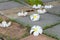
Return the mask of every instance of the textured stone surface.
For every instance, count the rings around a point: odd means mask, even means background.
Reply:
[[[55,1],[57,0],[41,0],[44,2],[50,2]]]
[[[0,0],[0,2],[5,2],[10,0]]]
[[[51,14],[53,14],[60,15],[60,1],[53,1],[51,2],[45,3],[45,5],[53,5],[53,8],[49,9],[46,10]]]
[[[55,6],[59,6],[60,5],[60,1],[51,1],[53,2],[49,2],[47,3],[46,1],[45,5],[53,5],[55,8]]]
[[[60,5],[56,6],[52,7],[54,8],[48,10],[48,12],[50,12],[52,14],[56,14],[60,15]]]
[[[58,25],[57,25],[51,28],[45,30],[44,33],[52,36],[56,37],[60,40],[60,24]]]
[[[18,3],[13,1],[9,1],[9,2],[0,3],[0,10],[11,9],[9,8],[20,7],[24,6]]]

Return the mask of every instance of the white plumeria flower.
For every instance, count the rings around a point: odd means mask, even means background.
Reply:
[[[47,12],[46,9],[40,9],[36,11],[40,14],[43,14]]]
[[[0,26],[3,27],[9,27],[11,24],[11,22],[6,23],[8,22],[5,21],[2,21],[2,23],[0,23]]]
[[[31,35],[33,33],[34,36],[38,36],[38,35],[43,33],[43,30],[41,26],[35,25],[31,28],[30,33]]]
[[[33,7],[31,8],[37,9],[41,8],[41,5],[37,4],[39,5],[33,5]]]
[[[40,19],[40,15],[38,14],[32,14],[31,16],[30,14],[30,19],[33,21],[38,21]]]
[[[27,16],[28,12],[25,12],[21,11],[23,12],[18,12],[18,14],[16,15],[21,16]]]
[[[45,5],[44,7],[45,9],[52,8],[54,6],[52,5]]]

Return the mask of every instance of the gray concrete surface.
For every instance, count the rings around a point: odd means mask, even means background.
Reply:
[[[45,30],[44,33],[52,36],[56,37],[60,40],[60,24],[58,25],[57,25],[51,28]]]
[[[44,2],[50,2],[55,1],[57,0],[41,0]]]
[[[0,3],[0,10],[11,9],[9,8],[20,7],[24,6],[18,3],[13,1],[9,1],[9,2]]]
[[[48,12],[50,12],[52,14],[60,15],[60,5],[56,6],[52,7],[54,8],[48,10]]]
[[[6,2],[10,0],[8,0],[0,0],[0,2]]]

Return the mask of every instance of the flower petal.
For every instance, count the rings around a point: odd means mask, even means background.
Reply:
[[[22,15],[19,11],[17,15],[19,16],[23,16]]]
[[[25,16],[29,13],[26,12],[24,12],[24,16]]]
[[[2,26],[5,27],[6,27],[7,22],[6,21],[2,21]]]
[[[37,7],[40,8],[42,7],[39,3]]]
[[[6,24],[6,27],[9,27],[11,24],[11,22],[10,22]]]
[[[43,10],[40,9],[36,11],[40,14],[42,14],[46,13],[46,11],[44,8]]]
[[[30,19],[32,20],[33,19],[33,15],[30,15]]]
[[[0,22],[0,27],[2,27],[2,24]]]
[[[32,8],[36,8],[36,4],[35,6],[34,4]]]
[[[41,35],[43,32],[43,30],[41,26],[36,26],[38,27],[38,31]]]
[[[39,4],[37,5],[33,5],[32,9],[33,8],[36,9],[41,8],[41,5]]]
[[[47,9],[48,8],[52,8],[54,6],[52,5],[45,5],[44,9],[45,7]]]
[[[30,34],[33,34],[31,33],[35,30],[30,30]]]
[[[31,29],[34,30],[37,26],[35,24],[34,27],[33,25]]]
[[[34,36],[38,36],[39,34],[39,32],[34,32],[33,34]]]
[[[41,34],[44,32],[42,31],[44,30],[40,29],[37,31]]]

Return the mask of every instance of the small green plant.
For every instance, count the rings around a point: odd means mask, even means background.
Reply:
[[[29,36],[29,33],[27,32],[22,35],[21,39],[26,37]]]
[[[3,20],[0,16],[0,24]]]
[[[31,26],[29,24],[25,27],[27,28],[26,31],[29,32],[30,32]]]
[[[43,0],[26,0],[27,3],[31,5],[35,5],[34,4],[38,5],[39,4],[44,5],[42,1]]]

